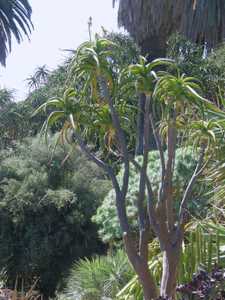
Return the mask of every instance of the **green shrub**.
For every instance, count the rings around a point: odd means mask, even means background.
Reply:
[[[27,283],[35,277],[40,277],[40,289],[46,296],[53,295],[62,275],[75,259],[101,252],[103,248],[98,238],[96,225],[92,223],[91,218],[104,196],[108,188],[108,184],[103,175],[98,169],[75,149],[68,161],[63,161],[67,154],[68,149],[58,147],[53,156],[45,144],[38,138],[16,145],[14,150],[0,152],[0,245],[0,267],[7,267],[8,277],[12,280],[8,283],[12,288],[17,275],[24,278]]]
[[[113,255],[102,256],[91,259],[92,260],[87,259],[81,260],[72,267],[71,273],[68,280],[68,285],[66,289],[66,295],[73,295],[72,299],[76,299],[75,295],[80,295],[80,300],[96,300],[103,299],[103,296],[114,300],[116,295],[125,284],[131,279],[134,274],[128,261],[126,254],[121,250],[120,250]]]

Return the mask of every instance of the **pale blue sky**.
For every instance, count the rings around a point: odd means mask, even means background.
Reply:
[[[12,52],[7,59],[7,64],[5,69],[0,66],[0,87],[13,88],[17,90],[16,99],[21,100],[25,97],[27,90],[25,80],[28,76],[33,74],[35,68],[45,64],[51,69],[53,69],[62,62],[65,55],[60,49],[74,49],[82,42],[88,38],[88,28],[87,23],[90,16],[93,18],[93,32],[100,32],[102,26],[108,30],[117,31],[117,9],[112,9],[112,0],[29,0],[33,10],[33,21],[35,28],[31,36],[31,41],[29,42],[25,39],[23,43],[18,46],[14,41]]]

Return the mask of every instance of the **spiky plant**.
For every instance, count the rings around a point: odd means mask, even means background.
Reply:
[[[71,294],[80,295],[80,300],[94,300],[103,299],[103,297],[109,297],[114,300],[116,295],[123,286],[130,280],[133,275],[133,272],[127,258],[126,254],[121,250],[120,250],[113,255],[111,255],[93,258],[92,260],[87,259],[81,260],[72,267],[71,273],[69,279],[67,288],[65,292]]]

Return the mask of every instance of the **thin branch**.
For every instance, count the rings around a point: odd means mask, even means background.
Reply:
[[[160,158],[161,164],[161,185],[160,183],[158,198],[160,202],[162,200],[163,186],[164,179],[165,175],[165,158],[163,149],[161,139],[158,132],[155,127],[154,120],[152,114],[150,114],[150,119],[152,128],[156,143],[158,151],[159,151]]]
[[[109,92],[106,80],[102,77],[100,77],[99,80],[102,90],[104,98],[108,101],[109,106],[112,118],[113,124],[115,127],[119,142],[121,147],[124,163],[124,169],[125,169],[123,177],[122,194],[123,198],[125,199],[127,193],[129,181],[129,156],[126,142],[126,138],[123,130],[120,123],[119,117],[114,106],[113,101]]]
[[[145,193],[146,183],[147,172],[148,160],[149,149],[150,123],[149,116],[150,102],[150,98],[148,95],[146,98],[145,104],[144,125],[144,137],[143,154],[143,158],[142,165],[140,171],[139,190],[137,202],[139,221],[140,232],[144,230],[146,225],[145,219],[144,206]]]
[[[150,118],[151,124],[157,147],[157,148],[159,152],[161,163],[161,178],[162,182],[165,174],[165,160],[164,153],[162,145],[161,139],[157,130],[156,129],[154,122],[154,120],[152,114],[150,114]]]
[[[113,169],[108,165],[95,156],[88,148],[82,138],[76,130],[74,128],[73,135],[74,139],[76,140],[81,149],[86,155],[89,159],[93,161],[94,163],[105,171],[111,179],[116,195],[116,205],[120,224],[122,231],[127,233],[130,231],[126,211],[125,201],[122,194],[118,181],[115,174],[114,173]]]
[[[167,141],[168,149],[168,156],[166,164],[165,177],[164,176],[163,186],[162,199],[159,199],[164,202],[165,202],[166,214],[168,230],[170,232],[172,232],[174,225],[174,221],[173,200],[172,183],[174,168],[176,151],[177,133],[175,122],[176,122],[176,116],[175,112],[174,112],[172,120],[169,122],[168,127],[168,143]]]
[[[177,133],[176,128],[175,122],[176,120],[176,116],[174,115],[173,119],[170,123],[169,121],[168,130],[168,136],[167,140],[168,150],[168,157],[166,165],[165,176],[165,184],[168,185],[172,185],[172,180],[174,167],[176,150]]]
[[[206,148],[206,147],[204,144],[201,146],[199,159],[193,174],[188,184],[184,193],[183,198],[181,202],[179,213],[179,222],[180,226],[183,225],[184,221],[184,216],[187,204],[188,201],[194,185],[196,182],[196,181],[201,174],[204,169],[204,166],[205,168],[206,164],[203,165]]]
[[[148,203],[147,201],[148,207],[148,212],[150,224],[156,235],[159,236],[159,230],[157,222],[157,218],[155,208],[153,202],[154,198],[154,194],[152,188],[151,182],[150,179],[146,173],[146,183],[148,195]],[[141,165],[133,158],[134,159],[130,158],[131,162],[134,166],[140,173],[141,170]]]

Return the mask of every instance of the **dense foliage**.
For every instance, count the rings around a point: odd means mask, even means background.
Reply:
[[[63,272],[66,272],[72,261],[78,258],[101,252],[103,249],[97,237],[97,228],[90,220],[105,193],[108,185],[104,177],[94,165],[89,163],[75,148],[70,158],[64,159],[67,155],[66,149],[59,147],[55,151],[52,157],[47,146],[37,138],[32,140],[28,140],[21,144],[16,144],[14,150],[0,151],[0,194],[1,198],[0,207],[0,245],[0,267],[6,267],[10,285],[12,286],[17,275],[23,278],[26,283],[32,282],[34,277],[40,277],[40,289],[46,295],[52,295],[60,281]]]

